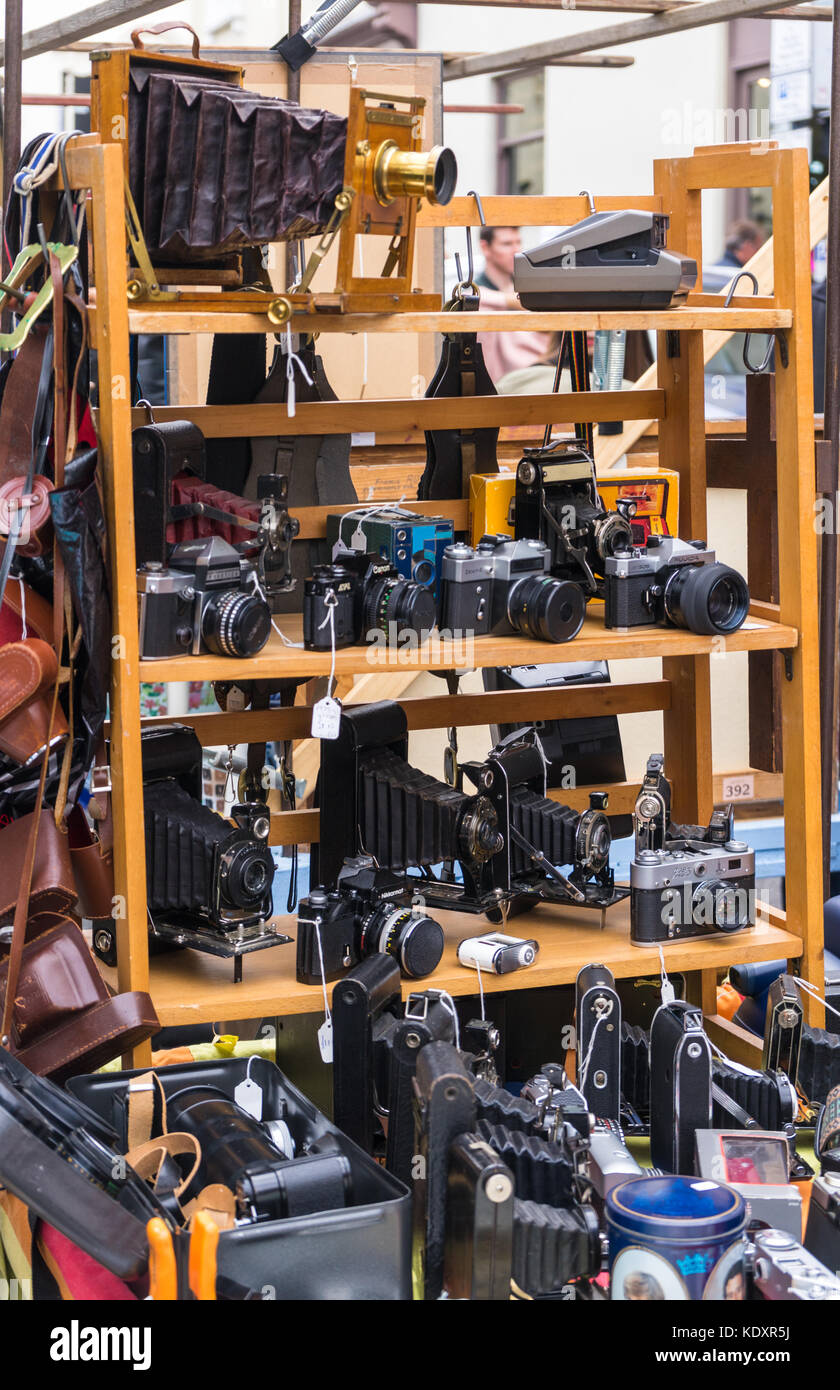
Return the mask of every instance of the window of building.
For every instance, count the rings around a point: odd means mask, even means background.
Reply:
[[[519,105],[524,109],[519,113],[499,115],[498,162],[497,187],[500,194],[523,195],[538,195],[544,192],[544,149],[545,73],[541,70],[531,73],[506,76],[496,81],[498,103]]]

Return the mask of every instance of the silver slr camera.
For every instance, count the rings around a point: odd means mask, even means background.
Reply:
[[[140,657],[145,660],[208,652],[233,657],[251,657],[263,649],[271,630],[271,608],[258,589],[256,569],[227,542],[218,536],[184,541],[174,547],[167,566],[149,561],[138,570]]]
[[[551,551],[542,541],[531,539],[514,540],[503,534],[483,536],[476,549],[462,542],[447,546],[443,555],[441,577],[440,627],[448,629],[473,632],[476,636],[517,634],[556,643],[569,641],[579,632],[585,615],[586,601],[582,588],[574,582],[555,579],[550,575]]]

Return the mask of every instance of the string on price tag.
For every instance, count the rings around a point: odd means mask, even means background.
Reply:
[[[331,666],[326,697],[315,703],[312,712],[311,733],[312,737],[323,739],[337,739],[340,731],[341,703],[331,696],[334,685],[336,657],[335,630],[335,609],[338,603],[338,599],[333,589],[329,589],[324,600],[327,613],[318,630],[329,624],[331,648]]]
[[[305,365],[293,348],[290,322],[286,324],[286,368],[287,390],[287,411],[290,418],[295,416],[296,408],[295,366],[297,366],[308,385],[313,385],[312,379]]]

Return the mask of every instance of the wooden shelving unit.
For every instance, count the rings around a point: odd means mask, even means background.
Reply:
[[[690,988],[729,1053],[749,1055],[747,1037],[715,1017],[716,972],[737,961],[783,958],[801,962],[802,975],[822,986],[822,899],[816,565],[807,156],[804,150],[751,149],[738,145],[654,164],[654,194],[596,199],[597,207],[650,207],[671,215],[670,243],[702,264],[700,201],[703,188],[771,186],[775,223],[773,299],[736,300],[726,309],[717,297],[697,293],[682,309],[653,313],[308,315],[292,320],[292,331],[426,333],[644,326],[658,331],[658,389],[619,397],[561,398],[567,418],[658,419],[660,464],[680,472],[681,536],[707,535],[702,332],[707,329],[776,332],[776,462],[779,505],[779,603],[755,601],[747,625],[728,639],[710,639],[671,628],[608,633],[594,604],[579,636],[561,650],[564,660],[662,658],[662,679],[637,685],[545,692],[516,700],[517,717],[559,717],[573,712],[663,710],[665,762],[675,790],[675,818],[703,823],[712,811],[710,660],[717,651],[781,650],[787,666],[782,694],[788,916],[770,909],[755,930],[665,947],[668,968],[688,972]],[[116,634],[111,721],[116,886],[122,907],[115,987],[150,990],[163,1023],[310,1012],[321,1008],[321,992],[295,983],[293,947],[250,955],[241,985],[231,983],[231,965],[190,951],[148,960],[138,686],[141,681],[326,674],[328,658],[272,641],[257,658],[242,663],[205,657],[141,663],[138,653],[131,466],[132,413],[128,395],[130,333],[274,332],[265,317],[226,308],[201,315],[172,305],[129,307],[127,299],[121,150],[88,137],[68,149],[68,175],[74,187],[89,187],[96,286],[91,320],[100,373],[99,425],[110,535]],[[600,959],[622,978],[658,971],[659,953],[631,947],[626,904],[607,912],[603,930],[596,915],[544,907],[517,922],[541,940],[539,964],[504,981],[504,989],[571,982],[582,964]],[[355,428],[416,429],[426,423],[457,423],[462,402],[402,400],[300,407],[292,425],[284,407],[192,407],[158,412],[161,419],[190,416],[209,435],[311,433]],[[204,744],[306,736],[309,712],[296,708],[268,713],[202,715],[191,720]],[[478,724],[504,718],[505,696],[487,694],[402,701],[412,729]],[[587,214],[586,198],[487,199],[487,220],[498,225],[566,225]],[[338,652],[338,674],[447,669],[445,646],[405,654],[353,648]],[[454,964],[454,942],[473,928],[470,916],[443,913],[448,947],[440,968],[424,984],[441,985],[454,994],[475,993],[474,976]],[[542,424],[557,412],[544,396],[482,402],[482,422]],[[543,643],[480,638],[471,663],[480,666],[545,661],[550,654]],[[317,839],[317,811],[275,816],[273,843]],[[472,200],[457,199],[446,209],[424,209],[418,227],[461,226],[477,222]],[[302,535],[323,535],[323,508],[302,512]],[[466,503],[461,499],[431,506],[466,523]],[[616,786],[615,810],[627,808],[632,789]],[[283,618],[284,629],[293,639],[300,625]],[[820,1009],[808,1000],[810,1020],[820,1022]],[[574,804],[586,788],[562,796]]]

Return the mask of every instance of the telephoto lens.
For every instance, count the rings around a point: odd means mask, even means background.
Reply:
[[[444,935],[439,923],[421,912],[383,902],[361,921],[359,943],[359,955],[363,957],[377,953],[388,953],[397,961],[404,978],[421,978],[431,973],[438,965],[443,954]]]
[[[544,573],[530,575],[512,585],[508,594],[508,619],[512,628],[521,635],[556,643],[567,642],[576,636],[582,626],[586,609],[586,600],[582,588],[574,582],[557,580]]]
[[[370,580],[366,587],[363,610],[363,641],[371,631],[379,630],[389,636],[411,631],[420,636],[430,633],[436,625],[436,606],[433,592],[426,586],[404,578],[400,575],[389,575],[384,577]]]
[[[666,614],[673,624],[702,635],[727,634],[739,629],[747,617],[750,599],[747,583],[740,573],[722,563],[714,562],[707,564],[682,566],[670,577],[665,586],[664,601]]]
[[[202,638],[209,651],[215,654],[241,658],[255,656],[266,645],[271,629],[271,612],[268,604],[258,594],[234,590],[229,590],[209,599],[202,613]]]

